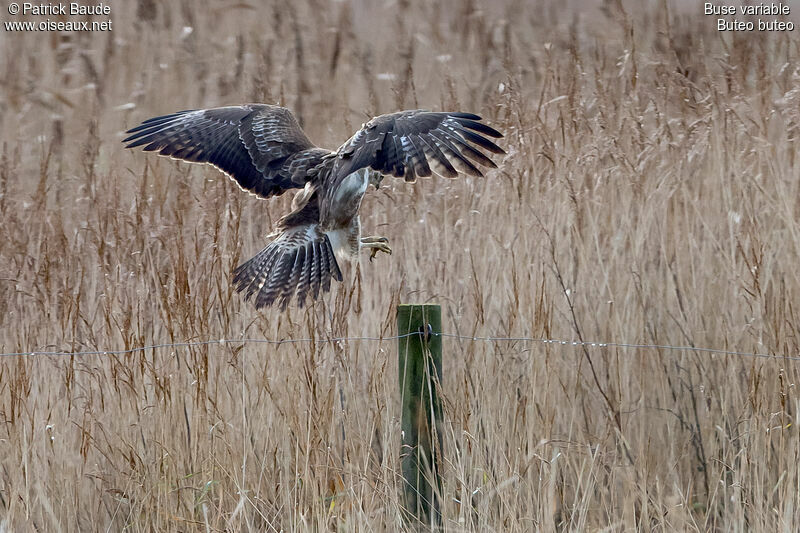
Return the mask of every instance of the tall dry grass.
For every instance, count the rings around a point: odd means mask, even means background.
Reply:
[[[513,335],[706,347],[774,354],[772,359],[723,356],[692,350],[589,348],[525,342],[478,342],[445,339],[444,526],[448,531],[675,531],[790,531],[799,520],[797,362],[779,356],[799,354],[800,242],[797,136],[800,131],[800,51],[795,33],[720,35],[694,3],[639,2],[368,2],[164,3],[143,0],[112,3],[113,32],[89,34],[0,34],[0,343],[1,351],[128,349],[154,343],[229,338],[314,339],[308,344],[226,345],[155,349],[124,356],[10,357],[0,359],[0,531],[395,530],[400,527],[396,347],[393,341],[322,343],[332,336],[393,335],[395,303],[440,301],[447,331],[464,335]],[[293,107],[313,141],[334,148],[372,114],[416,107],[475,111],[504,133],[508,157],[484,179],[394,181],[366,198],[361,214],[366,231],[390,237],[396,254],[363,264],[357,278],[311,309],[257,312],[230,288],[231,269],[258,250],[291,198],[260,201],[244,194],[218,172],[122,150],[120,132],[157,113],[247,101],[277,102]]]

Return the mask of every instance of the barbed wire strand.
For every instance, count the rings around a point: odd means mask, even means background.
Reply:
[[[225,339],[156,344],[120,350],[100,350],[69,352],[65,351],[38,351],[0,353],[0,357],[66,356],[127,355],[143,351],[167,348],[183,348],[213,345],[246,344],[266,344],[275,345],[309,343],[325,344],[356,341],[390,341],[418,335],[418,331],[404,334],[391,336],[358,336],[348,337],[283,339],[279,340],[246,338],[240,339]],[[650,349],[676,351],[689,351],[730,356],[800,361],[800,356],[748,352],[689,346],[617,342],[580,341],[529,337],[505,337],[475,336],[446,333],[432,333],[443,337],[476,342],[531,342],[567,346],[599,348],[609,348]]]
[[[676,345],[664,345],[635,343],[615,342],[571,341],[556,339],[545,339],[525,337],[481,337],[441,333],[441,337],[449,337],[468,340],[500,342],[504,341],[513,342],[535,342],[547,344],[594,347],[613,347],[637,349],[658,349],[676,351],[692,351],[723,355],[773,359],[784,359],[794,361],[800,361],[800,356],[794,356],[783,354],[774,354],[747,352],[710,348]]]
[[[175,343],[162,343],[120,350],[99,350],[72,352],[62,351],[38,351],[7,353],[0,353],[0,357],[31,356],[80,356],[103,355],[127,355],[133,353],[150,350],[175,347],[196,347],[217,344],[221,345],[236,344],[268,344],[275,345],[309,343],[332,343],[352,341],[382,341],[393,340],[418,335],[417,331],[405,334],[385,337],[371,336],[338,337],[328,338],[313,338],[283,339],[279,340],[246,338],[240,339],[224,339],[200,341],[187,341]]]

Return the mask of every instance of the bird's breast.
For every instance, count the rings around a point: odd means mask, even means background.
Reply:
[[[330,204],[328,207],[328,217],[332,223],[330,227],[349,225],[350,221],[357,215],[361,201],[368,185],[368,169],[361,169],[346,176],[336,187],[332,194]]]

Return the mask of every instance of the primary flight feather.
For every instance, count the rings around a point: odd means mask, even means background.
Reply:
[[[360,249],[391,253],[387,239],[380,237],[362,237],[358,213],[364,193],[370,183],[377,186],[386,174],[410,181],[436,173],[454,178],[459,171],[476,176],[482,175],[478,165],[495,168],[495,163],[480,150],[503,155],[503,150],[488,138],[503,137],[499,132],[483,123],[478,115],[456,112],[403,111],[374,117],[335,151],[319,148],[308,139],[291,112],[284,107],[262,104],[248,105],[184,111],[149,119],[127,132],[126,148],[141,147],[145,150],[190,162],[211,164],[236,181],[242,189],[263,198],[279,195],[290,189],[299,189],[292,202],[292,211],[281,219],[271,241],[260,253],[235,269],[233,281],[236,289],[254,300],[257,309],[278,302],[284,309],[293,298],[302,306],[309,294],[314,299],[330,289],[331,278],[342,281],[340,260],[357,260]]]

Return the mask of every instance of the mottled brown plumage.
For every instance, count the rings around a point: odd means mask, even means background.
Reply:
[[[361,237],[358,213],[363,195],[370,182],[377,186],[384,175],[392,175],[412,182],[419,176],[429,176],[434,172],[447,177],[455,177],[460,171],[477,176],[483,175],[476,164],[495,169],[496,164],[477,148],[501,155],[504,151],[486,137],[502,137],[500,133],[481,122],[478,115],[454,112],[405,111],[376,117],[367,123],[335,152],[316,147],[306,136],[290,111],[283,107],[260,104],[185,111],[146,120],[139,126],[128,131],[131,135],[124,140],[129,148],[143,146],[144,150],[195,163],[209,163],[224,172],[244,189],[262,198],[278,195],[290,189],[301,189],[294,198],[291,213],[281,219],[271,241],[261,252],[234,270],[234,286],[248,298],[254,297],[256,308],[279,302],[284,309],[294,296],[301,306],[309,294],[315,299],[330,288],[330,279],[343,280],[339,260],[356,259],[361,248],[371,248],[373,257],[377,251],[391,252],[386,239],[379,237]]]

